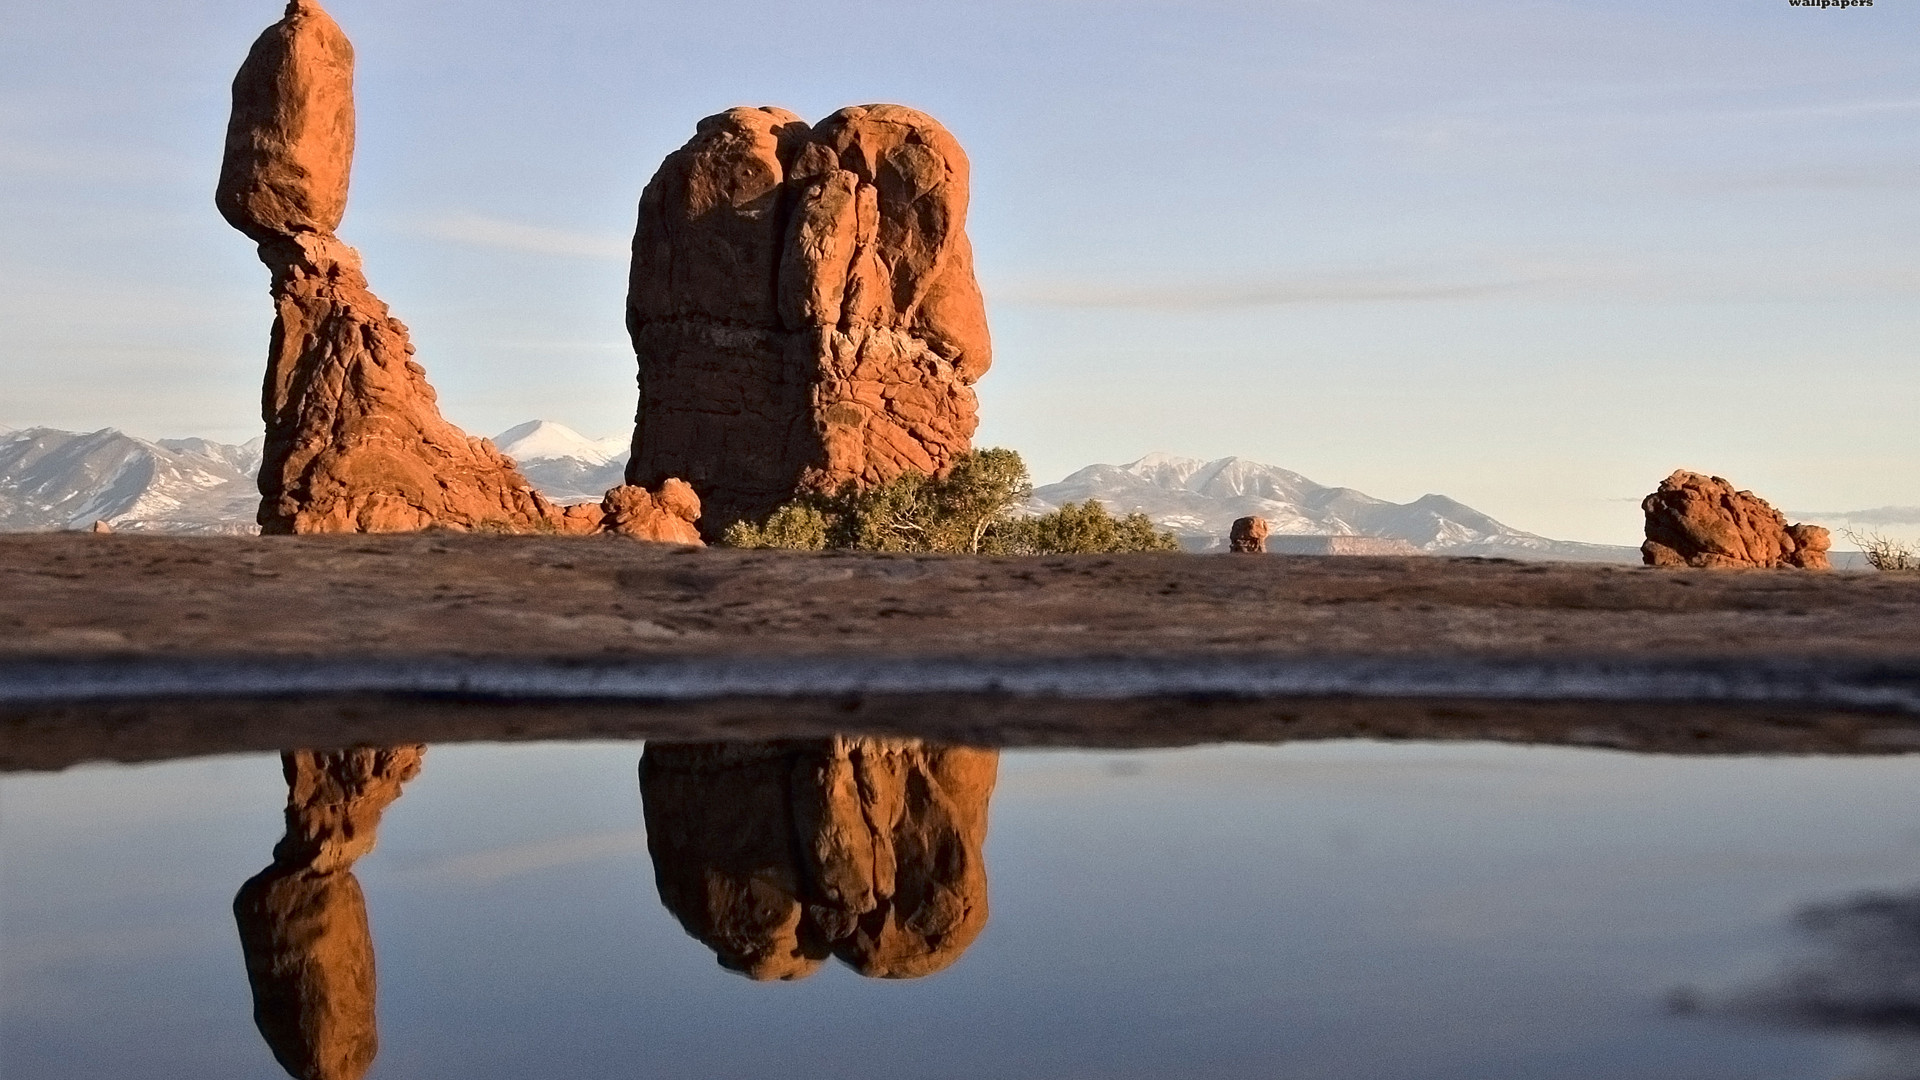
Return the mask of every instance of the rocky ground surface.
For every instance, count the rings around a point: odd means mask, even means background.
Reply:
[[[1920,667],[1920,576],[1780,571],[1698,571],[1428,558],[1147,555],[989,559],[688,549],[607,538],[430,534],[261,538],[51,534],[0,536],[0,666],[63,658],[427,657],[609,659],[660,657],[1103,657],[1208,656],[1430,658],[1442,663],[1492,657],[1764,661],[1877,665],[1908,681]],[[557,703],[477,710],[448,701],[363,696],[317,701],[10,706],[0,710],[0,767],[50,767],[98,757],[133,759],[187,752],[428,739],[586,736],[765,737],[859,729],[989,743],[1180,743],[1212,738],[1352,735],[1533,738],[1655,749],[1836,750],[1908,748],[1920,718],[1810,710],[1474,702],[1221,700],[1046,702],[868,693],[823,700]]]

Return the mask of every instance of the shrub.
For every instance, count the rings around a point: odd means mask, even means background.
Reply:
[[[907,473],[884,485],[861,491],[848,484],[837,493],[808,495],[782,506],[760,524],[741,522],[727,528],[722,543],[735,547],[994,554],[1042,554],[1180,550],[1172,535],[1155,529],[1143,513],[1116,519],[1096,502],[1070,504],[1049,515],[1017,518],[1017,507],[1033,493],[1025,464],[1016,451],[992,447],[962,456],[943,478]]]
[[[1920,548],[1906,542],[1887,537],[1877,532],[1861,534],[1846,529],[1843,534],[1860,548],[1870,566],[1879,571],[1911,571],[1920,570]]]

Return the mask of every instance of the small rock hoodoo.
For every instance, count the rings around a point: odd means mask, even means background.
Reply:
[[[1828,530],[1817,525],[1789,524],[1775,508],[1749,491],[1738,491],[1726,480],[1678,469],[1641,503],[1646,516],[1646,540],[1642,547],[1643,562],[1648,566],[1728,568],[1776,568],[1829,569],[1827,552],[1831,543]]]
[[[1229,538],[1229,550],[1234,553],[1266,553],[1266,541],[1270,531],[1270,525],[1263,517],[1250,516],[1237,519],[1232,525]]]
[[[973,385],[991,365],[989,334],[965,226],[969,192],[969,162],[955,139],[934,119],[904,106],[877,105],[844,109],[813,127],[783,109],[739,108],[702,120],[693,139],[666,159],[643,193],[634,246],[626,320],[637,356],[640,403],[627,483],[651,487],[674,475],[689,480],[706,501],[702,530],[712,538],[736,521],[759,518],[799,493],[884,483],[907,471],[938,475],[970,447],[977,420]]]
[[[595,533],[615,511],[611,505],[560,507],[535,491],[513,463],[484,439],[470,437],[442,417],[404,325],[369,290],[358,253],[335,235],[346,208],[355,138],[354,51],[346,36],[315,0],[291,0],[282,19],[258,38],[233,83],[233,108],[215,201],[226,221],[255,241],[270,273],[277,312],[263,394],[266,431],[258,522],[265,533],[390,532],[437,526],[517,532]],[[647,492],[618,490],[622,532],[651,539],[697,542],[698,501],[687,492],[663,503]]]

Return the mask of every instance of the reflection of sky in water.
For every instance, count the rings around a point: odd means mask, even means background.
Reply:
[[[921,981],[869,981],[835,965],[798,984],[755,984],[727,972],[661,908],[641,831],[635,746],[439,747],[385,818],[378,850],[358,863],[378,948],[382,1049],[372,1077],[735,1076],[758,1071],[827,1076],[1796,1077],[1898,1076],[1911,1046],[1861,1035],[1770,1028],[1717,1013],[1673,1017],[1662,1006],[1672,988],[1752,985],[1797,947],[1790,916],[1809,902],[1920,884],[1920,760],[1683,760],[1553,749],[1341,743],[1165,752],[1004,754],[986,851],[993,912],[983,935],[952,969]],[[230,905],[237,886],[264,866],[281,831],[285,786],[271,756],[0,778],[0,1071],[9,1077],[254,1077],[280,1075],[255,1030]]]

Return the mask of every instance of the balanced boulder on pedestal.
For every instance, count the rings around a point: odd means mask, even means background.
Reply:
[[[215,202],[228,222],[254,240],[270,272],[277,313],[263,394],[266,429],[258,522],[266,533],[391,532],[438,526],[513,532],[600,532],[604,506],[560,507],[535,491],[513,463],[485,439],[470,437],[442,417],[404,325],[369,291],[358,253],[334,234],[345,212],[355,139],[354,52],[346,36],[314,0],[291,0],[284,17],[257,40],[233,83],[233,108]]]

